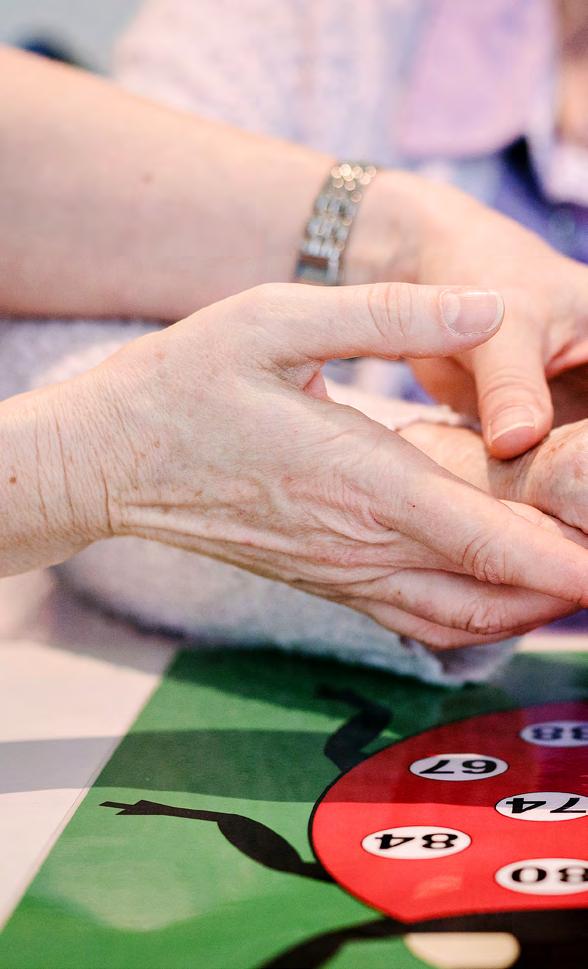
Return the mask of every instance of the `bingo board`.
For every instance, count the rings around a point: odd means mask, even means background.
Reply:
[[[579,969],[585,965],[588,931],[588,652],[520,654],[490,684],[443,689],[382,673],[261,651],[180,653],[66,827],[0,935],[1,969],[359,969],[508,969]]]

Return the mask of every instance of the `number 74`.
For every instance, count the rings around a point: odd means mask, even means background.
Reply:
[[[524,796],[516,796],[503,803],[512,807],[511,814],[521,814],[528,811],[545,806],[548,802],[545,800],[535,800],[531,799],[527,800]],[[549,814],[585,814],[587,809],[583,808],[574,810],[575,806],[579,803],[581,797],[575,796],[570,796],[561,806],[549,809]]]

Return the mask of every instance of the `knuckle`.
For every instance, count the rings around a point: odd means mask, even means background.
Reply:
[[[498,402],[503,403],[504,410],[513,406],[513,387],[517,388],[517,404],[523,395],[533,404],[539,407],[544,406],[545,399],[548,394],[547,388],[537,382],[532,375],[519,366],[506,364],[502,365],[496,364],[485,377],[484,383],[479,388],[479,401],[480,407],[489,406]]]
[[[470,634],[486,636],[499,635],[510,627],[503,610],[495,601],[491,602],[480,597],[476,602],[471,602],[461,608],[457,617],[456,627]]]
[[[503,584],[508,582],[507,551],[501,540],[492,535],[484,533],[479,533],[468,542],[464,548],[461,557],[461,565],[465,572],[475,577],[478,581],[493,584]]]
[[[366,296],[368,315],[375,328],[385,343],[389,342],[392,335],[398,334],[403,340],[409,335],[413,316],[413,289],[409,284],[401,282],[393,283],[385,283],[373,284],[367,288]]]

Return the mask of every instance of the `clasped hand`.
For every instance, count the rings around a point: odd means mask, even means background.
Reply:
[[[588,602],[588,553],[582,533],[522,503],[498,500],[444,468],[398,434],[354,408],[330,401],[320,370],[325,360],[362,355],[388,358],[446,356],[466,351],[490,338],[500,326],[504,306],[497,293],[399,283],[329,289],[282,284],[263,286],[212,305],[174,326],[132,342],[93,371],[62,386],[60,413],[66,421],[68,394],[93,414],[92,471],[85,478],[84,508],[92,508],[86,541],[105,535],[134,535],[206,554],[364,612],[388,628],[440,647],[499,639],[534,626]]]

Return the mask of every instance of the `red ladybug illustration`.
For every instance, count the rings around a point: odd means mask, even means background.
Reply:
[[[588,703],[561,703],[481,716],[438,727],[390,746],[359,764],[334,783],[315,808],[311,829],[312,842],[319,860],[335,881],[363,901],[390,916],[411,923],[430,918],[509,910],[573,909],[588,902]]]
[[[117,808],[122,815],[161,815],[216,822],[222,834],[238,849],[262,865],[290,874],[332,881],[381,914],[358,925],[317,936],[272,959],[264,969],[312,969],[325,965],[346,943],[360,939],[380,939],[409,932],[509,932],[517,938],[521,952],[512,969],[579,969],[586,964],[588,881],[588,703],[580,701],[542,705],[477,716],[439,726],[393,744],[368,757],[361,750],[389,724],[389,711],[349,690],[331,690],[325,686],[318,696],[341,699],[359,711],[328,740],[324,751],[343,772],[317,802],[310,818],[309,835],[318,862],[305,862],[285,839],[261,823],[237,814],[182,809],[145,800],[129,805],[106,801],[103,806]]]

